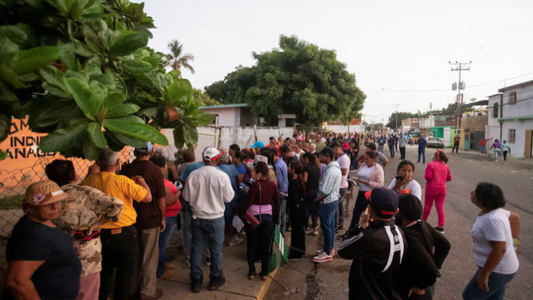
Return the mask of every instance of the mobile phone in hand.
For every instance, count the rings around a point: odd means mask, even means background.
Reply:
[[[399,175],[394,178],[399,181],[403,181],[405,179],[401,176]]]

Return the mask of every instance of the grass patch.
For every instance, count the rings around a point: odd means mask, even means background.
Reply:
[[[16,196],[11,196],[0,199],[0,209],[21,209],[24,201],[24,195],[14,195]]]

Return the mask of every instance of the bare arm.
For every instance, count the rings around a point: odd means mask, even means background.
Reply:
[[[141,202],[143,202],[148,203],[152,201],[152,197],[150,188],[145,181],[141,176],[135,176],[131,179],[135,181],[135,183],[143,187],[147,190],[147,193],[145,197]]]
[[[304,172],[303,175],[304,182],[307,183],[308,177],[308,173],[306,172]]]
[[[166,194],[165,201],[166,206],[169,206],[174,204],[179,198],[181,194],[180,190],[179,192],[178,190],[174,196],[173,197],[169,187],[165,187]]]
[[[343,176],[347,175],[348,173],[348,169],[341,169],[341,172]]]
[[[31,278],[35,272],[45,261],[11,261],[8,266],[7,274],[6,279],[6,288],[8,288],[15,299],[20,300],[39,300],[41,299],[31,279]]]
[[[520,239],[521,233],[521,220],[519,215],[513,212],[510,212],[510,216],[509,218],[512,235],[513,239],[514,238]]]
[[[163,232],[165,230],[166,226],[166,195],[165,197],[158,199],[157,200],[161,215],[161,232]]]

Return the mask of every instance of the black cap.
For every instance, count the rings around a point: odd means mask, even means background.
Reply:
[[[379,188],[365,193],[365,197],[369,200],[370,206],[376,215],[381,218],[386,219],[392,219],[398,207],[399,203],[399,198],[396,192],[392,190],[383,188]]]
[[[323,155],[328,157],[332,159],[334,159],[335,155],[335,154],[332,148],[328,147],[326,147],[321,150],[320,155]]]

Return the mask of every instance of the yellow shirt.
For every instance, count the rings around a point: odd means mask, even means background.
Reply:
[[[136,223],[137,214],[133,206],[133,200],[140,202],[146,197],[147,191],[144,187],[137,185],[134,181],[127,177],[110,172],[101,172],[87,176],[82,184],[98,189],[111,196],[117,198],[123,202],[122,214],[118,222],[108,222],[102,227],[105,229],[111,229],[129,226]]]

